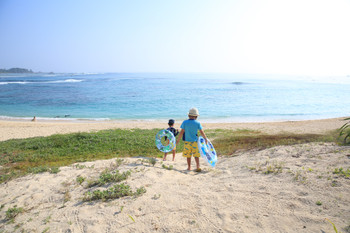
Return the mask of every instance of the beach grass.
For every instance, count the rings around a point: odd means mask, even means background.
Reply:
[[[136,129],[130,130],[125,130],[118,129],[114,130],[105,130],[97,132],[87,133],[78,133],[59,135],[54,135],[46,137],[39,137],[23,139],[16,139],[0,142],[0,173],[1,177],[0,182],[6,181],[10,177],[20,176],[27,173],[37,173],[49,171],[56,172],[58,167],[72,164],[72,163],[119,157],[133,157],[137,156],[148,157],[154,156],[159,157],[163,155],[156,147],[154,143],[154,138],[159,129],[149,130]],[[179,150],[183,149],[181,145],[177,149]]]
[[[117,184],[112,186],[105,190],[95,190],[92,192],[87,192],[84,194],[83,201],[88,201],[101,200],[105,201],[111,199],[116,199],[127,196],[137,196],[141,195],[147,191],[144,187],[139,188],[135,191],[132,191],[131,187],[127,184],[121,183],[122,184]]]
[[[4,182],[13,178],[32,173],[48,172],[55,173],[59,172],[59,167],[69,165],[78,162],[92,161],[96,160],[105,159],[127,157],[136,157],[161,158],[164,154],[159,151],[155,145],[155,136],[160,129],[116,129],[85,133],[75,133],[23,139],[14,139],[0,142],[0,183]],[[219,156],[232,155],[241,150],[262,149],[280,145],[288,145],[311,142],[329,142],[336,141],[336,132],[331,132],[325,135],[311,134],[289,134],[267,135],[255,130],[248,130],[244,129],[238,130],[214,129],[205,131],[207,135],[211,140]],[[182,141],[177,147],[177,152],[182,152],[183,148]]]
[[[337,131],[329,132],[325,134],[300,134],[284,133],[269,135],[271,134],[264,134],[258,131],[246,130],[239,130],[235,131],[225,130],[217,130],[213,134],[209,131],[209,135],[214,136],[214,140],[212,140],[218,155],[234,155],[238,151],[244,151],[254,149],[260,150],[276,146],[283,145],[292,145],[313,142],[337,142]]]
[[[17,207],[15,204],[15,206],[11,208],[8,208],[7,212],[6,210],[6,219],[9,220],[13,220],[16,216],[24,211],[22,207]]]

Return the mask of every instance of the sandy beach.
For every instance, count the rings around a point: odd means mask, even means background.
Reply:
[[[41,136],[47,136],[55,134],[61,134],[79,132],[89,132],[102,130],[119,128],[123,129],[138,128],[142,129],[163,128],[167,128],[167,122],[143,121],[86,121],[82,122],[76,121],[43,121],[37,120],[36,122],[26,121],[10,121],[0,120],[0,141],[8,140],[9,139],[34,137]],[[305,133],[320,134],[340,128],[345,122],[342,120],[346,117],[336,118],[318,120],[296,121],[250,123],[202,123],[204,129],[247,129],[258,130],[268,134],[273,134],[286,132],[297,133]],[[182,121],[177,121],[174,127],[179,128]]]
[[[126,158],[118,168],[121,172],[131,170],[131,175],[125,182],[134,190],[143,186],[147,192],[137,197],[126,197],[106,202],[98,201],[86,202],[82,201],[85,192],[97,189],[103,190],[111,187],[107,185],[96,188],[87,188],[87,180],[97,178],[105,168],[115,167],[116,159],[81,163],[61,168],[57,174],[44,173],[22,177],[0,185],[0,232],[268,232],[335,232],[331,223],[327,219],[333,222],[340,232],[350,232],[350,179],[338,171],[342,167],[345,171],[350,168],[350,147],[339,146],[333,143],[309,143],[299,145],[274,147],[265,150],[240,152],[231,157],[220,157],[216,167],[212,168],[201,159],[202,172],[186,171],[186,160],[178,153],[174,162],[157,160],[155,166],[149,165],[144,158]],[[163,123],[125,122],[92,123],[52,122],[24,122],[0,121],[0,140],[4,140],[83,131],[93,131],[114,128],[165,128]],[[260,130],[267,133],[291,132],[296,133],[321,133],[339,128],[344,123],[343,118],[321,120],[259,123],[203,123],[204,128],[249,129]],[[24,208],[22,212],[10,224],[6,219],[6,210],[15,206]],[[79,176],[84,177],[85,181],[80,184],[76,181]]]

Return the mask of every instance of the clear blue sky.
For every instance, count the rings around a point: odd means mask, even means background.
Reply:
[[[217,72],[240,73],[266,73],[320,75],[350,75],[350,0],[180,0],[94,0],[0,0],[0,68],[23,67],[36,71],[73,72]]]

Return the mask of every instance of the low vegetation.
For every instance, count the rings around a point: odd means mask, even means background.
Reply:
[[[341,166],[340,168],[336,168],[334,169],[333,174],[338,174],[336,175],[342,176],[348,178],[350,178],[350,168],[346,169],[343,169]]]
[[[106,130],[90,133],[77,133],[61,135],[54,135],[47,137],[39,137],[24,139],[16,139],[0,142],[0,183],[4,182],[10,179],[30,173],[50,172],[54,173],[59,172],[58,167],[72,164],[77,162],[81,162],[118,157],[131,157],[140,156],[145,157],[156,156],[160,157],[164,155],[156,147],[154,143],[154,138],[159,129],[147,130],[136,129],[132,130],[125,130],[117,129],[115,130]],[[180,145],[177,148],[180,152],[184,146]]]
[[[90,190],[84,193],[82,200],[85,201],[92,201],[99,200],[106,201],[112,199],[116,199],[127,196],[134,196],[136,197],[141,195],[147,191],[144,187],[137,188],[134,192],[129,185],[125,183],[121,183],[129,178],[131,174],[131,170],[125,171],[121,173],[117,168],[123,161],[119,159],[117,159],[113,167],[105,169],[99,176],[98,179],[88,180],[85,188],[90,189]],[[80,177],[79,175],[76,181],[81,184],[86,180],[78,179]],[[109,188],[101,189],[95,189],[95,187],[99,187],[104,186]]]
[[[155,145],[155,136],[159,129],[144,130],[140,129],[134,129],[130,130],[122,129],[114,129],[88,133],[78,133],[21,139],[14,139],[0,142],[0,183],[5,182],[13,178],[25,175],[29,173],[37,173],[44,172],[59,173],[59,167],[69,165],[74,163],[104,159],[141,156],[142,157],[149,157],[148,162],[153,166],[156,161],[153,157],[162,157],[163,153],[159,151]],[[324,142],[335,141],[337,137],[335,133],[331,133],[327,135],[321,135],[305,134],[301,135],[291,134],[265,135],[258,131],[250,130],[225,130],[218,129],[214,130],[206,130],[206,134],[210,138],[216,149],[218,155],[232,155],[240,150],[262,149],[279,145],[287,145],[311,142]],[[182,152],[183,148],[182,141],[177,147],[177,152]]]
[[[232,155],[238,151],[244,151],[254,149],[260,150],[276,146],[283,145],[292,145],[313,142],[334,142],[337,140],[337,136],[336,132],[331,132],[327,134],[323,135],[315,134],[293,134],[289,133],[269,135],[267,134],[263,134],[259,131],[243,130],[232,131],[228,130],[217,130],[212,133],[209,133],[209,138],[211,138],[210,135],[215,136],[212,141],[214,145],[218,155]]]
[[[89,180],[88,183],[88,187],[98,186],[102,186],[108,183],[115,182],[120,182],[125,180],[131,175],[131,171],[128,171],[121,173],[118,171],[120,170],[110,171],[107,169],[106,170],[102,172],[99,178],[95,180]]]
[[[348,122],[343,125],[340,129],[339,136],[342,140],[344,145],[345,143],[346,145],[350,144],[350,118],[346,118],[343,120],[348,121]]]
[[[256,166],[249,167],[248,166],[249,170],[254,171],[258,173],[269,174],[275,174],[282,173],[284,164],[283,162],[275,161],[270,161],[268,160],[264,162],[266,163],[257,163]]]
[[[173,165],[166,166],[165,164],[162,164],[162,168],[164,168],[168,170],[173,170]]]
[[[11,208],[9,208],[6,212],[6,219],[8,220],[12,220],[19,214],[23,212],[23,208],[15,206]]]
[[[139,196],[146,192],[146,189],[143,187],[138,188],[134,193],[129,185],[122,183],[120,184],[116,184],[109,188],[104,190],[100,190],[98,189],[91,192],[91,191],[85,193],[83,199],[83,201],[89,201],[100,200],[105,201],[111,199],[115,199],[127,196]]]

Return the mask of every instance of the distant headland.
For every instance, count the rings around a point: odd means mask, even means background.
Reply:
[[[16,74],[20,74],[18,73],[23,74],[56,74],[53,72],[35,72],[30,69],[20,68],[11,68],[9,69],[0,69],[0,75],[1,73]]]
[[[33,71],[29,69],[19,68],[11,68],[9,69],[0,69],[0,73],[34,73]]]

